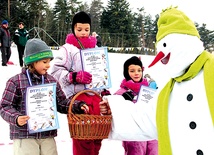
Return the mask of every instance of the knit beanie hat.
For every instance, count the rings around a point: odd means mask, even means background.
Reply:
[[[88,23],[91,27],[91,19],[89,15],[90,14],[85,13],[87,12],[81,11],[77,13],[76,13],[73,18],[72,25],[72,32],[75,36],[74,29],[74,27],[76,23],[82,23],[87,24]]]
[[[2,22],[2,26],[4,24],[8,24],[8,21],[7,20],[3,20]]]
[[[171,8],[173,7],[163,10],[163,11],[161,14],[157,24],[158,28],[158,31],[156,37],[157,42],[159,41],[167,35],[173,33],[177,33],[190,35],[197,36],[199,39],[200,37],[200,36],[193,22],[182,12],[178,10],[176,9],[178,8]]]
[[[36,38],[32,39],[29,39],[26,44],[24,52],[24,62],[27,66],[28,65],[32,63],[46,58],[50,58],[53,59],[53,55],[52,50],[48,47],[46,43],[40,39]]]
[[[126,80],[126,81],[131,80],[131,76],[130,78],[128,71],[128,67],[131,65],[137,65],[141,67],[143,71],[143,65],[141,61],[137,56],[134,56],[125,61],[124,66],[124,68],[123,73]]]

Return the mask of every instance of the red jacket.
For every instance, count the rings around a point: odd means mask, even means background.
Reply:
[[[85,94],[80,94],[76,99],[76,100],[83,101],[86,103],[87,103],[87,105],[89,108],[89,114],[98,115],[100,115],[100,109],[99,104],[101,100],[101,98],[99,96],[95,95],[91,95],[84,93]]]

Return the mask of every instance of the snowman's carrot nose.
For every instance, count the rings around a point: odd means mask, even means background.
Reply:
[[[149,68],[153,66],[154,65],[165,56],[163,52],[160,51],[156,56],[155,58],[149,66],[148,65]]]

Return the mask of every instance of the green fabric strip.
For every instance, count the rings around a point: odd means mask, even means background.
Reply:
[[[27,64],[38,61],[42,59],[49,58],[53,58],[53,56],[52,51],[45,51],[41,52],[28,56],[24,58],[24,62]]]
[[[178,82],[186,81],[191,79],[195,77],[200,71],[200,70],[204,68],[204,73],[205,87],[207,94],[208,101],[212,118],[214,125],[214,100],[213,96],[214,92],[214,82],[212,81],[214,78],[214,60],[213,55],[212,55],[206,51],[203,51],[202,53],[196,60],[189,68],[186,73],[185,73],[181,76],[174,79],[170,79],[170,80],[162,90],[159,95],[158,99],[157,108],[156,119],[158,134],[158,143],[159,155],[172,155],[172,151],[171,149],[169,133],[168,124],[168,112],[169,100],[170,94],[173,88],[175,81]]]
[[[211,115],[213,123],[214,125],[214,96],[213,98],[214,94],[214,80],[213,82],[214,76],[214,56],[212,55],[210,59],[207,62],[204,67],[204,73],[207,73],[205,74],[204,74],[204,78],[205,88],[207,93],[207,97],[209,105]]]

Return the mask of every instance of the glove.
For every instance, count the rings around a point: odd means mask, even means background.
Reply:
[[[125,100],[133,101],[134,97],[134,95],[132,91],[128,91],[126,92],[125,92],[121,95],[123,96]]]
[[[85,104],[87,104],[83,101],[81,101],[75,100],[72,106],[72,112],[75,114],[83,114],[86,112],[80,108]]]
[[[92,75],[89,73],[85,71],[80,71],[78,72],[70,72],[69,75],[69,79],[71,83],[75,84],[79,83],[80,84],[90,84],[92,80]]]
[[[104,88],[102,92],[101,90],[101,95],[102,97],[105,96],[111,95],[110,91],[105,89]]]

